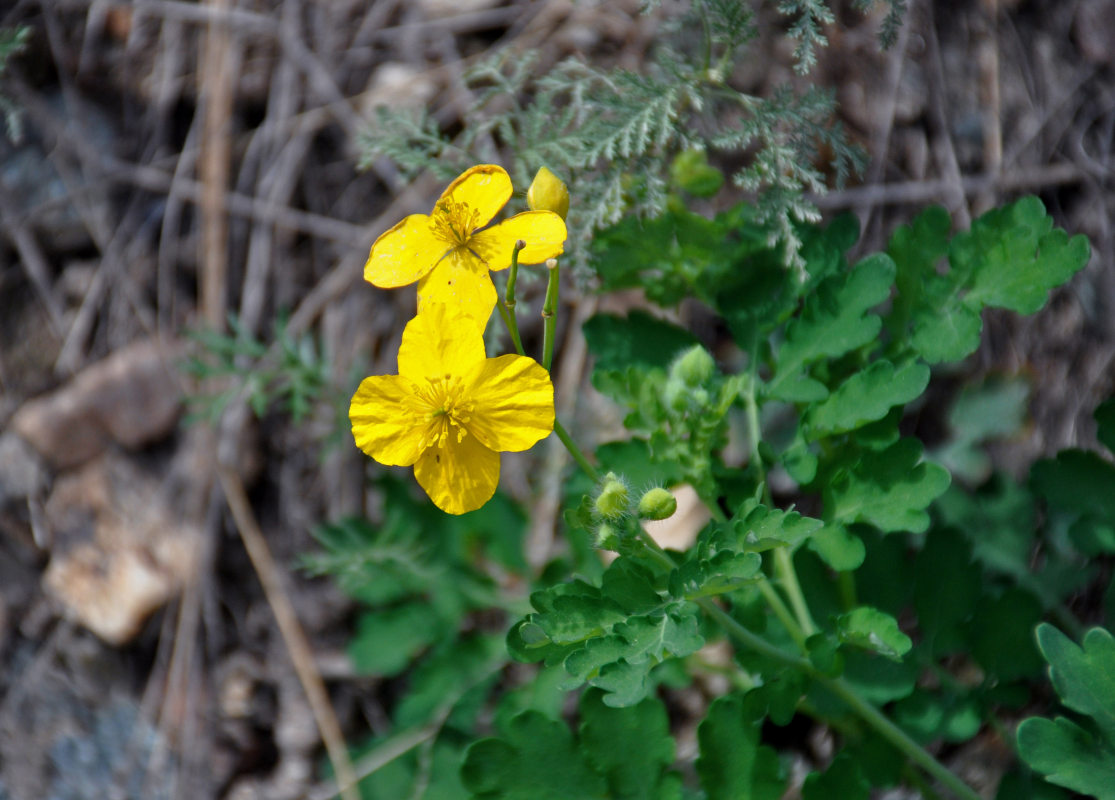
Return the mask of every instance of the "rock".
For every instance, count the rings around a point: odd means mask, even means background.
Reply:
[[[149,615],[181,590],[195,573],[203,538],[201,528],[173,510],[160,485],[122,457],[109,455],[59,479],[46,504],[46,515],[58,544],[42,579],[46,592],[64,607],[65,613],[111,645],[122,645],[136,635]]]
[[[39,495],[45,488],[47,481],[47,471],[39,455],[20,437],[10,432],[0,433],[0,508],[10,501]]]
[[[393,109],[422,107],[430,102],[438,90],[438,85],[428,70],[420,70],[409,64],[397,62],[387,62],[377,68],[369,87],[360,100],[362,112],[367,116],[372,117],[377,107],[386,106]]]
[[[182,398],[178,383],[170,365],[178,352],[177,346],[165,347],[153,341],[142,341],[119,349],[107,358],[88,367],[59,389],[28,401],[16,411],[11,421],[11,429],[20,435],[57,470],[79,465],[98,455],[113,441],[127,448],[139,448],[162,439],[173,430],[181,410]]]

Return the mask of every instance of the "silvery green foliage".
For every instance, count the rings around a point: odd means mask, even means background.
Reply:
[[[390,159],[410,178],[426,168],[447,179],[476,162],[505,160],[500,153],[510,153],[509,169],[516,186],[525,190],[538,167],[546,165],[568,183],[573,200],[569,214],[570,249],[576,265],[585,267],[588,248],[576,246],[629,212],[652,217],[663,211],[669,193],[668,172],[673,157],[686,149],[747,153],[746,164],[732,176],[735,183],[756,197],[760,221],[781,249],[785,262],[803,278],[804,267],[795,226],[818,218],[816,209],[803,193],[824,191],[829,167],[838,183],[861,167],[863,157],[831,122],[834,103],[831,93],[813,89],[798,93],[786,88],[767,98],[750,95],[731,86],[733,68],[749,54],[747,45],[758,33],[751,6],[738,0],[691,0],[682,12],[664,22],[658,48],[643,72],[597,68],[575,58],[561,62],[545,75],[537,76],[535,56],[504,50],[476,64],[464,77],[476,100],[466,112],[462,132],[451,140],[424,109],[402,112],[382,107],[360,143],[365,166],[382,156]],[[778,7],[790,20],[789,33],[798,39],[798,70],[805,73],[815,61],[815,48],[826,43],[821,26],[833,19],[826,0],[786,0]],[[893,37],[905,0],[888,0],[891,8],[881,34]],[[832,153],[830,164],[817,163],[816,154],[826,147]],[[647,2],[644,11],[661,6],[660,2]],[[870,7],[870,0],[858,0],[857,8]]]

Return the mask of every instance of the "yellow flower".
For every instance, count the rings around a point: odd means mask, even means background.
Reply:
[[[538,171],[527,193],[528,207],[533,210],[547,210],[555,212],[563,219],[567,217],[569,206],[569,193],[565,184],[547,168],[543,166]]]
[[[433,303],[405,326],[398,356],[399,374],[365,377],[352,399],[349,413],[355,442],[360,449],[383,465],[414,466],[416,479],[437,506],[450,514],[460,514],[481,507],[493,496],[499,479],[500,451],[524,451],[552,432],[554,421],[553,387],[548,373],[532,359],[514,354],[486,359],[482,335],[459,310]]]
[[[496,293],[488,271],[508,268],[515,243],[521,239],[527,244],[518,257],[521,264],[541,263],[562,253],[567,230],[561,217],[549,211],[527,211],[485,228],[512,196],[512,183],[505,169],[495,165],[476,165],[457,177],[442,194],[430,215],[412,214],[379,237],[372,246],[364,271],[365,279],[380,288],[394,288],[418,281],[418,312],[434,302],[458,307],[483,329],[496,303]]]

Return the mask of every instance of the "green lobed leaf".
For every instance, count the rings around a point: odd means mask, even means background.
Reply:
[[[597,314],[584,323],[583,329],[587,344],[595,359],[597,370],[622,370],[632,366],[659,367],[666,368],[677,353],[699,342],[689,331],[657,318],[641,310],[632,310],[626,318],[608,314]]]
[[[1109,742],[1102,742],[1076,723],[1062,717],[1051,720],[1036,717],[1025,720],[1020,724],[1016,735],[1020,757],[1034,769],[1044,775],[1049,782],[1101,800],[1115,800],[1115,751]]]
[[[943,219],[938,212],[905,241],[898,242],[894,254],[902,253],[908,268],[899,278],[900,296],[893,325],[899,340],[907,313],[912,320],[911,346],[929,363],[961,360],[978,347],[981,324],[980,313],[985,306],[1005,307],[1021,313],[1034,313],[1045,303],[1050,289],[1063,283],[1087,263],[1090,249],[1084,236],[1069,237],[1061,230],[1052,230],[1052,221],[1037,198],[1025,197],[1012,204],[990,211],[973,222],[971,230],[954,236],[949,248],[949,271],[941,276],[928,262],[936,260],[943,230]],[[909,258],[909,249],[915,239],[927,247],[924,257]]]
[[[409,690],[396,706],[393,717],[399,729],[424,724],[446,705],[455,705],[461,701],[461,693],[474,686],[481,689],[479,700],[483,700],[489,684],[498,678],[499,669],[506,664],[506,655],[501,638],[489,635],[464,638],[450,642],[417,665],[409,674]]]
[[[1102,402],[1094,411],[1094,417],[1097,423],[1097,438],[1111,453],[1115,454],[1115,398]]]
[[[1065,282],[1086,265],[1091,252],[1085,236],[1079,234],[1071,239],[1063,230],[1053,230],[1053,222],[1038,197],[1028,196],[1006,206],[991,210],[973,222],[971,230],[954,237],[950,250],[950,261],[973,276],[970,290],[963,300],[970,308],[985,305],[1008,308],[1024,314],[1034,313],[1044,305],[1050,289]]]
[[[863,540],[852,533],[842,524],[831,521],[818,530],[807,542],[808,547],[815,553],[832,569],[843,572],[857,569],[864,562],[866,550]]]
[[[805,541],[822,527],[823,521],[803,516],[799,512],[766,507],[750,499],[737,512],[731,523],[731,528],[736,538],[735,544],[740,550],[748,552],[760,552],[781,546],[796,547]]]
[[[806,776],[802,789],[802,800],[869,800],[871,786],[856,760],[843,751],[835,757],[827,769],[822,773],[812,773]]]
[[[832,480],[825,490],[826,515],[839,522],[865,522],[874,525],[884,532],[907,531],[917,533],[924,532],[930,523],[926,510],[930,503],[948,488],[950,477],[947,471],[935,464],[921,461],[922,445],[917,439],[903,438],[881,452],[862,452],[858,463]]]
[[[779,800],[785,788],[777,755],[773,749],[759,743],[762,718],[752,718],[747,712],[744,695],[736,693],[716,699],[710,706],[707,715],[698,728],[700,752],[696,767],[708,800]]]
[[[436,610],[426,603],[408,603],[396,607],[361,614],[356,633],[347,650],[357,671],[366,674],[392,676],[404,670],[415,656],[446,633],[444,621],[440,618]]]
[[[1038,626],[1036,634],[1039,647],[1050,667],[1050,677],[1064,705],[1073,710],[1092,717],[1110,740],[1115,743],[1115,637],[1102,628],[1092,628],[1085,635],[1082,646],[1077,645],[1052,625],[1044,623]]]
[[[1035,676],[1040,671],[1041,659],[1035,646],[1032,634],[1042,615],[1042,607],[1033,594],[1022,589],[1011,587],[997,598],[983,600],[978,606],[969,627],[970,653],[984,669],[1004,681]]]
[[[656,797],[674,759],[674,741],[670,734],[669,722],[665,707],[657,698],[646,698],[639,703],[625,708],[615,708],[606,704],[603,692],[589,689],[582,696],[580,704],[581,722],[579,732],[581,747],[587,761],[607,780],[610,798],[614,800],[639,800]]]
[[[1031,471],[1031,481],[1036,492],[1045,498],[1051,504],[1064,510],[1093,514],[1106,519],[1115,519],[1115,466],[1095,453],[1081,450],[1062,450],[1055,458],[1036,462]]]
[[[894,264],[886,254],[876,254],[858,263],[847,275],[834,276],[823,282],[807,302],[801,316],[787,325],[785,341],[778,352],[775,374],[766,388],[772,396],[792,400],[802,396],[800,369],[818,359],[838,356],[877,339],[882,323],[877,315],[866,313],[869,309],[881,303],[888,297],[894,277]],[[803,396],[815,398],[817,389],[806,383],[811,389]]]
[[[906,328],[915,310],[924,302],[923,297],[931,281],[937,278],[937,267],[947,253],[951,229],[951,220],[946,209],[935,205],[921,212],[910,225],[902,225],[893,232],[886,251],[896,265],[895,284],[897,291],[893,301],[892,310],[886,321],[892,340],[903,341],[906,337]]]
[[[568,800],[572,798],[605,797],[607,792],[606,780],[591,767],[569,730],[563,722],[550,719],[539,712],[528,710],[513,718],[506,738],[491,738],[478,741],[468,749],[461,771],[462,782],[477,800]]]
[[[943,691],[933,692],[919,688],[909,696],[895,703],[894,714],[896,722],[919,742],[924,744],[941,739],[951,742],[964,742],[974,737],[983,726],[983,718],[979,704],[975,698],[966,694],[958,695]]]
[[[863,370],[855,373],[846,380],[823,402],[813,408],[807,418],[811,438],[848,432],[885,417],[892,407],[904,405],[920,396],[928,385],[929,369],[925,364],[914,362],[898,368],[887,360],[877,360]]]
[[[901,631],[895,618],[877,609],[865,606],[861,606],[836,618],[837,634],[842,642],[873,652],[895,661],[901,661],[903,656],[912,648],[912,642],[908,636]]]
[[[1021,378],[990,378],[978,384],[967,385],[962,388],[948,411],[950,439],[946,444],[933,452],[933,458],[949,469],[952,474],[973,484],[983,483],[990,475],[992,470],[991,460],[981,443],[985,440],[1017,434],[1024,423],[1030,391],[1029,381]]]
[[[633,705],[643,699],[654,683],[648,678],[653,669],[667,659],[687,656],[703,646],[696,604],[660,596],[654,585],[656,578],[648,569],[622,556],[605,571],[600,589],[579,580],[532,594],[531,603],[537,610],[512,627],[507,639],[508,650],[515,660],[563,664],[569,678],[563,686],[570,690],[585,683],[606,690],[605,704],[617,706]]]
[[[947,528],[930,530],[915,563],[914,607],[917,613],[919,626],[935,655],[943,655],[966,648],[962,626],[979,606],[983,584],[983,572],[973,560],[971,546],[957,530]]]

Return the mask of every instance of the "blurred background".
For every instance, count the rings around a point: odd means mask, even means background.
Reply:
[[[349,656],[357,601],[304,568],[316,526],[352,515],[381,513],[385,493],[367,490],[368,464],[347,433],[347,400],[362,375],[394,371],[399,335],[414,309],[413,291],[380,292],[362,281],[362,265],[374,238],[408,213],[427,212],[447,181],[429,171],[411,177],[374,148],[376,108],[423,108],[451,138],[477,100],[464,71],[495,52],[531,62],[539,75],[569,57],[602,68],[642,69],[680,2],[641,15],[639,0],[7,0],[0,11],[7,61],[0,88],[8,135],[0,136],[0,799],[329,797],[318,718],[303,685],[324,686],[341,732],[351,741],[384,728],[399,680],[365,675]],[[831,88],[847,133],[869,156],[864,174],[814,200],[826,216],[854,211],[864,230],[858,251],[879,250],[895,227],[932,202],[946,205],[960,229],[982,211],[1025,193],[1039,194],[1059,225],[1092,240],[1092,263],[1036,317],[987,312],[982,349],[932,390],[943,396],[987,375],[1023,375],[1031,390],[1023,434],[993,446],[996,465],[1021,476],[1036,457],[1093,441],[1091,410],[1114,389],[1113,148],[1115,144],[1115,0],[912,1],[893,48],[881,50],[876,36],[883,15],[836,3],[839,21],[811,74],[796,77],[786,19],[756,3],[762,32],[729,80],[760,97],[791,81]],[[588,444],[617,417],[588,387],[579,325],[588,308],[638,306],[639,297],[595,298],[584,274],[562,294],[558,407]],[[530,505],[529,562],[542,565],[560,543],[558,484],[565,456],[542,446],[504,467],[503,490]],[[710,205],[738,203],[740,192],[727,187]],[[541,338],[535,315],[524,316],[524,337]],[[537,306],[541,287],[526,282],[524,304]],[[506,156],[496,135],[487,157]]]

